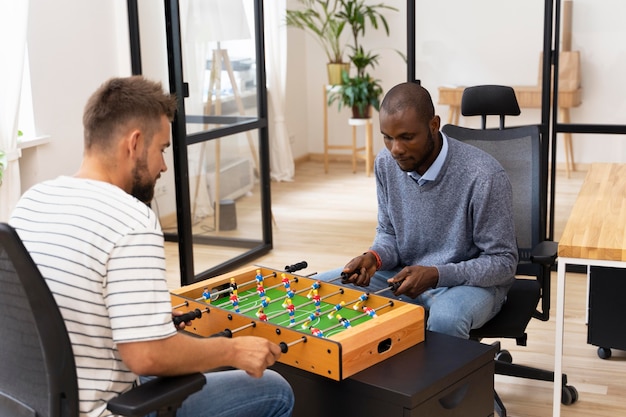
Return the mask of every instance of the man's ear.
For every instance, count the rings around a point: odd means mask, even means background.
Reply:
[[[437,115],[436,115],[431,119],[430,124],[430,128],[433,135],[437,133],[439,131],[440,127],[440,117]]]
[[[133,129],[126,136],[124,141],[127,153],[131,159],[137,159],[142,152],[143,146],[143,135],[139,129]]]

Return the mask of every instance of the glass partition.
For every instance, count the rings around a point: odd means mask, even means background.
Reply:
[[[177,248],[166,244],[166,255],[180,258],[180,278],[183,285],[226,272],[268,251],[271,247],[271,224],[269,220],[269,174],[265,79],[262,40],[262,0],[166,0],[164,9],[167,50],[167,67],[170,89],[179,98],[179,109],[172,128],[173,142],[172,153],[168,154],[170,170],[163,174],[157,186],[153,206],[161,221],[167,241],[177,243]],[[141,7],[155,7],[142,2]]]

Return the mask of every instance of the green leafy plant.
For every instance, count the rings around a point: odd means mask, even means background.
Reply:
[[[363,118],[370,117],[369,111],[372,106],[378,111],[380,107],[380,101],[383,91],[379,80],[372,78],[368,73],[361,76],[357,75],[351,78],[345,70],[342,74],[342,84],[334,87],[330,92],[328,98],[328,105],[330,106],[337,102],[339,111],[344,106],[353,109],[353,117]]]
[[[356,70],[357,76],[361,77],[365,76],[365,69],[368,67],[374,68],[378,63],[379,54],[373,54],[370,52],[365,52],[361,45],[359,47],[350,58],[352,63]]]
[[[378,111],[380,106],[380,101],[383,91],[379,81],[366,72],[368,68],[373,69],[378,63],[379,55],[365,50],[361,42],[368,26],[376,30],[382,28],[389,36],[389,26],[385,16],[381,13],[385,10],[397,11],[396,8],[381,3],[374,5],[367,5],[364,0],[340,0],[342,6],[336,15],[343,20],[351,33],[352,39],[350,60],[356,71],[356,75],[351,78],[347,72],[342,72],[342,83],[331,90],[328,97],[328,106],[337,103],[339,111],[344,106],[352,108],[353,117],[370,117],[370,112],[372,107]]]
[[[351,48],[352,52],[350,59],[355,66],[357,71],[357,75],[363,77],[368,66],[373,66],[377,63],[378,55],[374,55],[364,52],[363,47],[360,41],[365,34],[368,25],[377,31],[381,26],[388,37],[389,33],[389,26],[385,16],[381,13],[384,10],[398,11],[398,9],[381,3],[374,5],[369,5],[365,4],[365,0],[341,0],[341,8],[336,15],[345,22],[349,28],[352,38],[352,44],[348,46]]]
[[[313,36],[323,49],[327,57],[329,63],[343,63],[343,56],[345,48],[341,38],[346,22],[338,16],[338,11],[341,4],[339,0],[297,0],[303,7],[299,9],[290,9],[286,10],[286,23],[288,26],[300,29]]]

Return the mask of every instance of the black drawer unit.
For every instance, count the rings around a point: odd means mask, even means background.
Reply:
[[[293,417],[342,417],[351,416],[374,417],[409,417],[418,416],[429,417],[494,416],[494,358],[496,347],[432,332],[426,332],[426,341],[339,382],[279,363],[272,366],[287,379],[294,389],[296,401]]]
[[[598,357],[608,359],[611,355],[611,348],[626,350],[626,310],[624,306],[624,299],[626,292],[626,269],[592,266],[590,270],[588,324],[588,343],[598,347]]]

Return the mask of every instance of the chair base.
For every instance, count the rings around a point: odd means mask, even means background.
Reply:
[[[495,374],[542,381],[554,382],[554,372],[528,366],[515,364],[499,360],[495,360]],[[575,387],[567,384],[567,374],[561,374],[561,380],[562,392],[561,403],[564,405],[570,405],[574,403],[578,400],[578,393]],[[495,410],[499,417],[506,417],[506,409],[496,392],[494,402]]]

